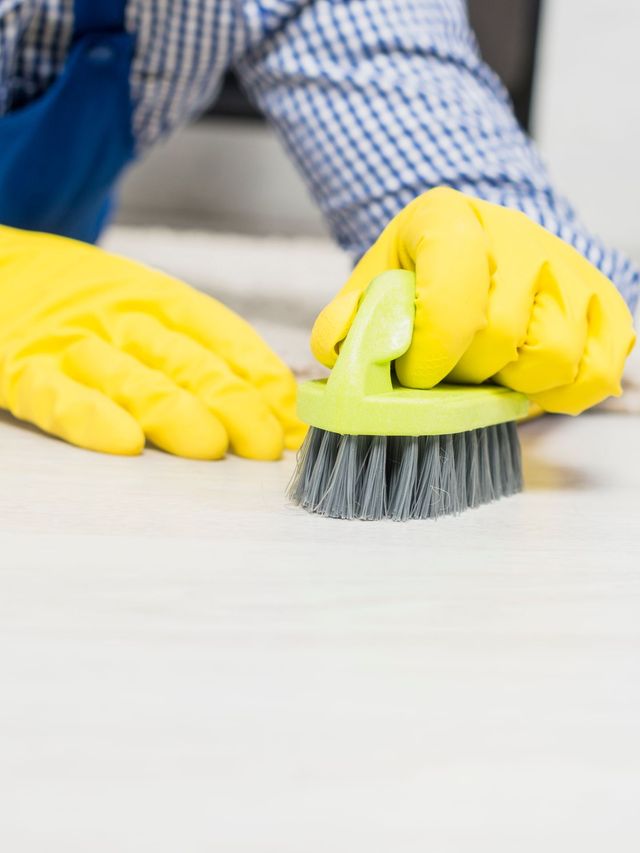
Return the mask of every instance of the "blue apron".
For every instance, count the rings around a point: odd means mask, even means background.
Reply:
[[[125,0],[75,0],[74,32],[69,54],[63,72],[43,95],[25,106],[0,117],[0,223],[20,228],[60,234],[95,243],[109,216],[114,185],[126,165],[133,159],[132,108],[130,92],[130,69],[134,51],[134,37],[125,30]]]

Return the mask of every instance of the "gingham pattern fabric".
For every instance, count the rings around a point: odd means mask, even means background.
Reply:
[[[73,0],[0,0],[0,115],[12,109],[17,109],[31,101],[48,88],[57,76],[64,63],[72,35],[73,21]]]
[[[518,128],[502,85],[480,59],[462,0],[129,0],[126,26],[138,36],[131,81],[134,104],[134,130],[140,152],[192,118],[212,100],[226,68],[235,66],[249,93],[274,125],[300,169],[339,243],[356,258],[368,248],[391,217],[413,198],[432,186],[445,184],[490,201],[517,208],[569,242],[612,279],[633,309],[637,300],[640,272],[623,254],[606,248],[582,226],[568,202],[555,191],[533,144]],[[71,36],[73,0],[0,0],[0,112],[14,109],[45,91],[62,67]]]

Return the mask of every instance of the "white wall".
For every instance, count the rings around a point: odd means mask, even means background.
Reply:
[[[538,82],[535,101],[534,132],[558,186],[573,200],[586,222],[608,240],[640,257],[640,2],[636,0],[547,0],[543,23]]]
[[[191,225],[224,231],[316,235],[326,233],[323,221],[297,172],[285,154],[273,131],[263,123],[250,121],[211,120],[186,128],[156,150],[128,176],[123,188],[120,220],[150,224],[158,222],[173,225]]]

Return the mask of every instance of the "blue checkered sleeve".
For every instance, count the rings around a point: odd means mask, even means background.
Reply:
[[[581,224],[569,202],[556,192],[535,147],[516,122],[504,86],[480,59],[462,0],[241,0],[247,48],[236,65],[246,88],[277,129],[327,219],[338,242],[357,259],[371,244],[389,220],[414,197],[436,185],[447,185],[484,199],[522,210],[534,220],[572,244],[617,285],[630,307],[635,308],[640,280],[639,270],[621,253],[608,249]]]
[[[464,0],[128,0],[126,25],[136,36],[136,52],[131,73],[134,133],[140,154],[204,109],[218,90],[226,68],[235,65],[247,89],[277,129],[323,211],[337,240],[356,258],[370,246],[387,222],[406,204],[429,187],[446,184],[476,196],[519,209],[573,245],[615,282],[630,306],[635,307],[640,281],[639,270],[621,253],[608,249],[581,224],[569,203],[555,191],[533,144],[515,122],[505,89],[480,58],[468,24]],[[20,107],[43,94],[63,68],[72,38],[74,0],[0,0],[0,115]]]

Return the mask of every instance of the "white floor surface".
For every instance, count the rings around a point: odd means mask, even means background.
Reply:
[[[221,463],[194,463],[149,450],[139,459],[121,459],[82,452],[0,416],[0,850],[9,853],[205,853],[565,853],[638,852],[640,842],[640,416],[597,412],[577,419],[550,417],[521,427],[527,488],[525,494],[439,522],[351,523],[315,518],[287,505],[283,494],[294,460],[262,465],[231,458]],[[342,260],[326,261],[336,274]]]

